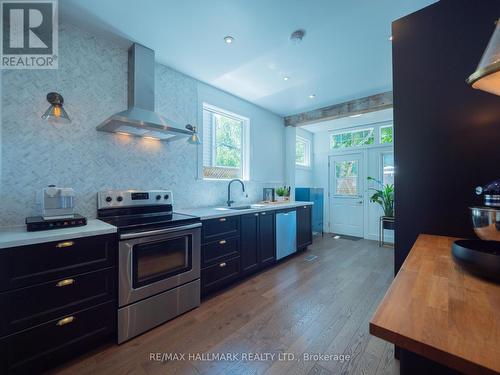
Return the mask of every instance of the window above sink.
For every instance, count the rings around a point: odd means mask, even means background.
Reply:
[[[203,110],[203,178],[223,180],[238,178],[244,180],[249,180],[249,119],[214,106],[204,103]]]

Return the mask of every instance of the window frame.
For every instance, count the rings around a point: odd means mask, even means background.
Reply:
[[[392,121],[391,123],[387,123],[389,124],[379,126],[379,136],[378,143],[381,145],[393,145],[394,143],[394,127]],[[392,142],[388,143],[389,142],[383,143],[382,140],[382,129],[386,129],[384,128],[392,128]]]
[[[211,113],[211,130],[210,151],[211,166],[219,168],[232,168],[221,166],[219,167],[215,165],[217,156],[216,143],[216,123],[213,118],[216,115],[222,116],[241,122],[242,126],[241,143],[241,167],[240,165],[241,174],[240,178],[244,181],[250,181],[250,120],[249,118],[219,107],[204,102],[201,109],[202,115],[202,129],[200,134],[203,134],[203,127],[206,126],[203,115],[205,110]],[[204,159],[204,153],[205,141],[202,137],[201,152],[201,176],[203,180],[212,181],[228,181],[233,178],[228,178],[206,177],[204,171],[205,166]]]
[[[367,127],[349,128],[334,131],[331,132],[329,141],[330,143],[330,151],[346,150],[359,149],[365,147],[372,147],[377,145],[377,140],[375,136],[375,130],[376,126],[371,126]],[[333,147],[334,143],[333,140],[334,136],[342,134],[352,134],[364,131],[371,131],[373,138],[373,143],[347,147],[339,147],[337,148]]]
[[[311,141],[308,139],[299,135],[296,135],[295,144],[295,149],[296,151],[297,143],[300,142],[304,144],[304,163],[301,163],[297,162],[297,155],[295,155],[295,163],[296,167],[304,168],[308,169],[311,168]]]
[[[384,156],[387,155],[392,155],[393,161],[393,168],[394,168],[392,172],[393,178],[394,179],[396,171],[395,172],[394,157],[394,150],[390,150],[392,151],[384,151],[380,152],[380,178],[379,180],[384,184],[385,184],[384,177],[385,173],[384,172]],[[394,180],[392,184],[394,185]]]

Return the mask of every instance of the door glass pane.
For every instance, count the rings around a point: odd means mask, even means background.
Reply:
[[[349,196],[358,195],[358,161],[356,160],[349,161],[335,162],[335,187],[336,195],[344,195]]]
[[[394,184],[394,154],[392,153],[385,153],[387,154],[383,154],[383,181],[384,185],[389,184]]]
[[[140,286],[166,278],[186,271],[191,267],[189,254],[190,250],[190,241],[188,236],[161,241],[135,245],[133,250],[134,266],[134,284]]]

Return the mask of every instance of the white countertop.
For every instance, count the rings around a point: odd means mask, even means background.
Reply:
[[[210,207],[174,210],[178,213],[200,217],[203,220],[223,217],[240,215],[257,212],[292,208],[304,205],[313,205],[313,202],[293,201],[295,202],[265,203],[252,205],[252,208],[240,210],[236,210],[225,207]]]
[[[90,219],[85,226],[40,231],[28,232],[25,225],[12,227],[0,227],[0,249],[49,242],[84,237],[107,234],[113,233],[117,233],[117,228],[114,226],[97,219]]]

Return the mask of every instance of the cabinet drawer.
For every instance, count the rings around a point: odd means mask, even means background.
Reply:
[[[239,255],[239,247],[240,237],[233,237],[231,238],[223,239],[202,245],[202,267],[207,266],[224,258],[235,256]]]
[[[216,264],[206,268],[202,270],[201,275],[202,289],[204,293],[213,290],[217,287],[219,287],[231,281],[239,275],[240,271],[240,257],[236,257]]]
[[[68,277],[73,275],[116,266],[117,247],[118,243],[116,235],[110,235],[79,238],[63,241],[51,242],[40,244],[16,247],[0,251],[0,291],[8,290]]]
[[[228,237],[235,236],[239,235],[240,225],[240,216],[228,216],[230,217],[225,217],[207,220],[203,221],[202,234],[202,242],[204,243],[221,239]]]
[[[111,268],[53,281],[33,286],[0,293],[0,311],[2,311],[2,318],[0,322],[0,336],[5,335],[31,327],[74,311],[78,311],[116,298],[116,268]]]
[[[63,361],[81,353],[96,345],[104,339],[111,336],[115,332],[116,320],[116,314],[115,302],[113,301],[60,318],[4,338],[0,340],[0,374],[39,373],[44,369],[55,366]]]

